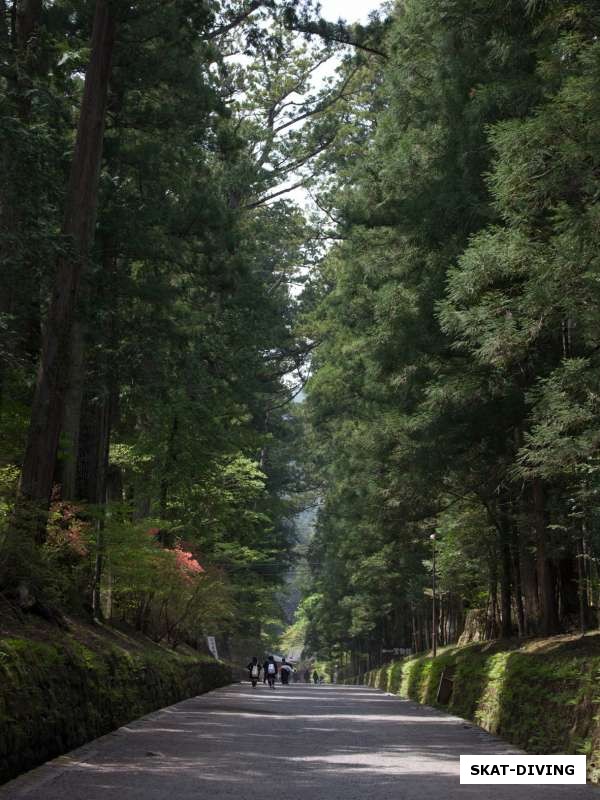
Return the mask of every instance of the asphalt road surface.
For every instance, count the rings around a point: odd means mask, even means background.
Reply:
[[[271,690],[261,685],[255,691],[248,685],[234,686],[191,699],[149,715],[17,779],[0,790],[0,799],[57,800],[324,800],[472,800],[600,800],[600,791],[589,786],[465,786],[459,785],[459,754],[497,754],[521,752],[457,718],[368,688],[292,685]]]

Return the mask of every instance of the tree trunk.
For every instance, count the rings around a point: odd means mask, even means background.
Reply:
[[[554,568],[552,562],[547,553],[547,531],[545,513],[545,501],[543,484],[539,479],[535,479],[532,485],[534,526],[536,538],[536,557],[541,618],[541,633],[548,636],[559,632],[559,622],[557,610]]]
[[[30,118],[32,94],[29,90],[33,85],[32,77],[36,70],[36,36],[39,26],[43,7],[42,0],[15,0],[14,36],[16,47],[16,79],[18,112],[21,119],[26,121]]]
[[[35,35],[39,27],[42,13],[42,0],[13,0],[10,13],[5,0],[0,0],[0,51],[4,65],[3,78],[6,82],[9,95],[14,96],[17,113],[24,129],[30,123],[32,78],[39,69],[39,62],[36,70],[37,40]],[[17,259],[16,265],[17,273],[12,269],[4,275],[5,284],[0,295],[0,313],[14,318],[10,325],[15,324],[19,330],[20,347],[27,356],[32,355],[35,361],[39,355],[39,325],[40,310],[36,281],[26,277],[38,274],[37,265],[30,262],[25,265]],[[3,177],[3,183],[0,187],[0,229],[16,240],[26,240],[29,231],[26,223],[27,213],[39,213],[39,208],[24,207],[23,203],[27,203],[24,198],[11,196],[10,187],[15,171],[14,154],[10,145],[5,142],[0,152],[0,171]],[[29,283],[28,290],[29,302],[19,309],[18,297],[23,295],[23,280]],[[0,365],[0,397],[4,389],[6,365],[3,361]]]
[[[446,643],[445,631],[446,625],[446,610],[443,596],[440,592],[439,597],[439,610],[438,633],[438,641],[440,646],[444,646]]]
[[[105,512],[105,518],[108,519],[112,512],[110,508],[110,503],[122,503],[123,499],[123,493],[122,478],[120,470],[116,467],[111,468],[109,464],[106,471],[105,490],[105,500],[108,506]],[[105,619],[110,620],[112,616],[113,598],[113,585],[110,555],[104,558],[104,564],[100,564],[98,585],[100,586],[103,568],[106,575],[105,602],[103,610]],[[111,402],[111,410],[115,404]],[[114,423],[114,418],[110,423]]]
[[[578,586],[578,598],[579,624],[581,635],[585,634],[586,630],[586,598],[587,594],[586,590],[584,565],[583,561],[584,557],[584,542],[583,537],[577,541],[577,564]]]
[[[111,398],[105,388],[101,398],[86,396],[83,407],[80,439],[78,473],[78,497],[92,504],[101,505],[105,503],[111,424]]]
[[[104,528],[101,520],[96,520],[96,554],[94,570],[94,576],[92,592],[92,607],[94,620],[98,621],[102,619],[101,596],[101,581],[102,577],[105,546],[104,535]]]
[[[530,518],[523,507],[521,531],[518,539],[520,572],[523,595],[525,618],[525,632],[527,636],[538,632],[540,613],[540,603],[538,591],[538,579],[533,551],[535,546],[531,538],[530,524],[525,525],[525,521],[530,522]]]
[[[86,412],[82,440],[82,448],[85,454],[83,461],[86,467],[86,481],[80,484],[82,495],[91,503],[104,506],[106,498],[111,415],[110,398],[107,396],[87,407]],[[102,619],[101,588],[106,554],[105,550],[104,519],[100,515],[97,520],[97,548],[94,575],[92,605],[95,619]]]
[[[61,485],[61,497],[66,500],[77,500],[77,482],[79,447],[82,401],[84,386],[84,332],[82,322],[77,319],[73,325],[71,339],[71,351],[69,369],[69,382],[66,393],[62,427],[62,441],[61,450],[62,460],[59,471],[59,481]]]
[[[92,34],[90,62],[87,69],[76,141],[67,195],[63,233],[71,242],[71,254],[59,257],[56,275],[43,337],[41,361],[38,373],[20,485],[20,504],[29,503],[36,513],[35,534],[38,542],[45,540],[45,524],[50,499],[68,378],[68,361],[70,354],[70,337],[77,307],[81,277],[93,238],[96,214],[98,185],[102,151],[108,87],[115,33],[115,21],[109,0],[97,0]]]
[[[37,29],[42,11],[42,0],[17,0],[16,5],[16,36],[18,49],[22,54],[26,54],[31,42],[31,38]]]
[[[512,554],[513,558],[514,590],[514,594],[516,610],[516,615],[519,637],[526,636],[525,616],[521,580],[521,568],[518,544],[513,541]]]
[[[8,52],[10,41],[8,23],[8,11],[5,0],[0,0],[0,43],[4,52]]]
[[[523,592],[525,613],[525,629],[528,636],[537,632],[540,615],[540,605],[539,601],[537,576],[534,559],[531,553],[524,546],[520,554],[521,578],[523,588]]]
[[[500,582],[501,626],[500,633],[503,638],[509,638],[512,634],[512,571],[510,541],[512,532],[511,527],[511,521],[507,514],[502,514],[500,518],[499,533],[499,545],[501,561]]]
[[[560,582],[560,590],[559,597],[560,605],[559,610],[561,620],[566,620],[570,623],[574,622],[579,613],[579,606],[581,579],[579,572],[579,540],[575,544],[576,552],[574,556],[570,554],[559,559],[558,564],[558,571]]]
[[[160,482],[160,491],[159,514],[161,519],[167,519],[168,501],[168,497],[169,487],[171,483],[171,471],[175,466],[177,459],[176,443],[179,423],[178,417],[175,415],[173,418],[167,444],[167,448],[163,475]]]
[[[492,552],[489,557],[490,559],[490,574],[489,579],[487,623],[486,639],[493,639],[497,637],[498,633],[498,592],[497,594],[498,582],[497,565]]]

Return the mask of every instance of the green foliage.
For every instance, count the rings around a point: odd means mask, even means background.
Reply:
[[[334,97],[313,88],[310,77],[331,51],[320,44],[301,44],[282,25],[280,10],[268,3],[245,15],[237,2],[208,2],[194,8],[185,0],[146,9],[120,8],[111,72],[93,244],[83,274],[74,327],[64,329],[72,350],[62,367],[69,375],[55,475],[57,485],[47,526],[43,501],[32,510],[15,507],[17,475],[22,463],[31,409],[50,293],[60,290],[54,285],[57,257],[70,251],[60,232],[85,73],[89,62],[93,4],[61,2],[40,5],[28,43],[20,40],[20,14],[1,21],[0,33],[3,67],[0,79],[0,278],[4,289],[0,309],[0,415],[1,453],[0,527],[13,533],[0,543],[1,590],[14,598],[25,586],[34,608],[37,594],[63,611],[123,618],[158,638],[196,642],[207,632],[224,635],[257,634],[281,615],[276,596],[292,558],[295,472],[292,462],[293,435],[287,407],[294,390],[286,376],[301,380],[308,343],[295,329],[297,306],[291,291],[308,258],[310,230],[302,212],[279,191],[293,170],[312,159],[317,133],[307,143],[297,134],[295,117],[317,120]],[[207,570],[188,581],[180,569],[186,553]],[[305,96],[294,114],[287,100]],[[243,50],[242,63],[226,57]]]
[[[589,33],[599,21],[591,4],[451,1],[436,5],[410,0],[392,14],[376,45],[388,58],[349,57],[341,72],[356,88],[334,145],[323,157],[319,200],[333,226],[334,242],[324,255],[306,293],[304,326],[318,343],[307,393],[305,468],[324,495],[310,560],[314,577],[306,592],[320,597],[308,620],[307,643],[324,658],[351,651],[355,673],[380,661],[382,648],[409,647],[419,652],[431,647],[431,533],[437,535],[438,644],[457,641],[469,610],[480,609],[483,637],[556,631],[594,624],[600,603],[594,588],[598,569],[597,467],[598,418],[597,273],[598,114],[598,43]],[[416,672],[413,680],[426,694],[429,676]]]
[[[48,521],[45,500],[24,509],[16,482],[29,432],[39,356],[47,347],[49,297],[70,294],[54,267],[71,249],[60,233],[90,43],[93,4],[61,0],[41,5],[24,42],[17,14],[0,27],[0,277],[4,288],[0,309],[0,562],[1,590],[36,607],[36,593],[64,610],[115,616],[162,640],[195,642],[206,632],[272,642],[282,610],[277,596],[296,557],[293,518],[309,493],[318,498],[318,521],[305,558],[310,572],[297,620],[284,641],[304,642],[308,654],[357,673],[380,662],[382,647],[430,648],[434,532],[439,640],[456,642],[469,612],[475,639],[590,626],[600,610],[598,482],[598,218],[600,46],[594,35],[600,18],[593,4],[488,0],[405,1],[361,27],[319,21],[312,4],[268,3],[242,14],[238,2],[156,3],[145,11],[119,5],[92,245],[86,259],[73,324],[68,316],[59,339],[70,343],[67,392],[56,392],[63,432],[54,471],[57,485]],[[409,677],[415,692],[429,697],[438,674],[424,662]],[[304,213],[288,194],[296,182],[311,190],[316,210]],[[290,402],[308,377],[306,403],[292,412]],[[336,64],[320,86],[315,83],[324,63]]]

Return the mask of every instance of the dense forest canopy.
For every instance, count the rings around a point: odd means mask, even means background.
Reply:
[[[600,613],[598,411],[598,246],[600,10],[592,0],[396,0],[361,25],[321,19],[316,4],[251,0],[121,3],[110,0],[0,0],[0,460],[0,592],[10,605],[60,620],[73,613],[125,622],[162,641],[196,643],[207,633],[266,642],[281,616],[281,588],[292,566],[301,577],[302,601],[286,641],[303,642],[307,653],[355,671],[374,665],[388,647],[427,649],[432,643],[432,533],[437,557],[436,636],[442,644],[460,638],[544,634],[596,625]],[[311,506],[318,508],[315,531],[299,566],[295,518]],[[292,402],[307,380],[305,403]]]
[[[264,624],[279,617],[275,594],[289,565],[293,537],[295,469],[290,451],[294,431],[285,409],[301,378],[309,344],[295,327],[296,305],[289,288],[312,255],[306,220],[281,190],[317,147],[294,134],[295,116],[318,114],[329,92],[312,92],[310,77],[329,45],[313,46],[289,31],[273,3],[33,2],[0,4],[1,74],[0,232],[2,259],[1,351],[2,513],[0,573],[3,595],[16,605],[55,617],[65,610],[125,620],[156,637],[194,641],[206,633],[260,633]]]
[[[348,108],[339,137],[323,158],[324,200],[337,237],[311,280],[311,308],[305,311],[306,331],[320,343],[315,352],[306,419],[308,461],[321,489],[323,503],[310,555],[314,575],[300,614],[312,649],[337,662],[352,656],[352,671],[377,663],[383,647],[425,649],[431,645],[432,533],[436,538],[439,584],[437,636],[443,643],[473,636],[547,634],[598,623],[598,348],[597,329],[599,156],[596,137],[600,48],[598,41],[599,9],[595,2],[452,0],[436,3],[399,1],[373,45],[384,57],[362,58],[355,100]]]

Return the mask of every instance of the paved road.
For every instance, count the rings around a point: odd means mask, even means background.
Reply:
[[[460,753],[485,754],[520,752],[454,717],[369,689],[357,687],[297,687],[293,685],[269,690],[261,686],[254,691],[248,686],[234,686],[183,702],[146,717],[18,779],[0,789],[0,800],[23,798],[33,800],[247,800],[445,800],[600,800],[600,793],[594,787],[560,786],[460,786],[458,776]]]

